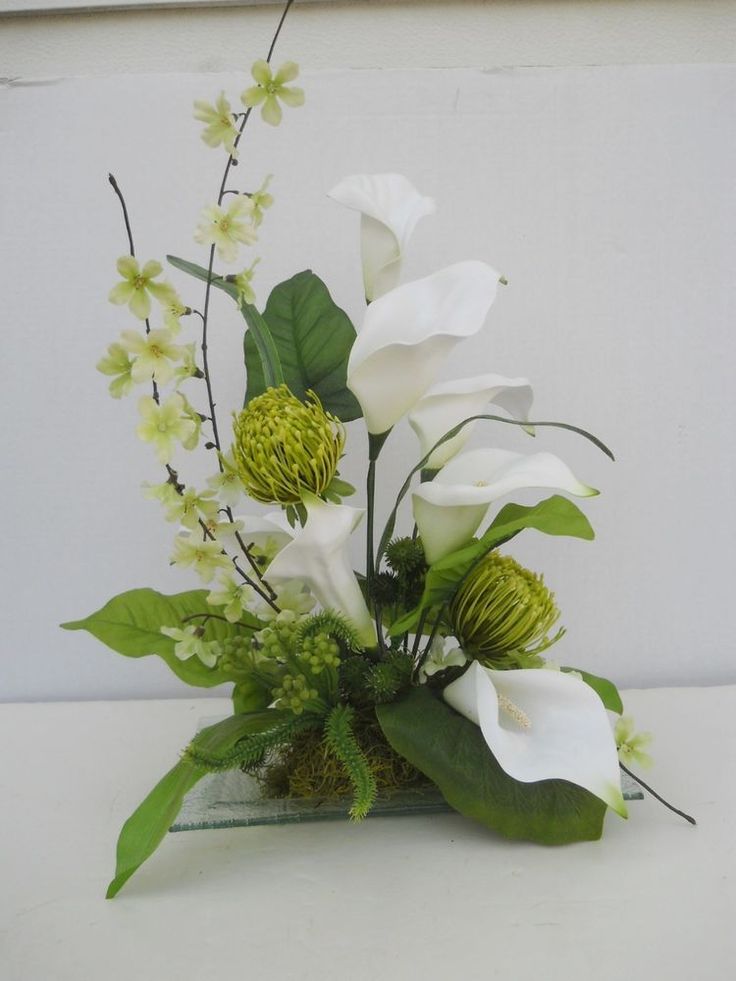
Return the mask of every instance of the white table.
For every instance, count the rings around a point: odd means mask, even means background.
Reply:
[[[114,845],[121,823],[174,760],[201,716],[228,711],[220,699],[0,705],[3,787],[0,826],[3,895],[0,901],[0,978],[4,981],[204,981],[236,978],[251,981],[487,981],[573,981],[649,979],[660,981],[722,981],[736,976],[736,890],[734,886],[734,845],[736,821],[736,687],[631,691],[624,700],[640,727],[655,731],[655,766],[646,777],[664,795],[699,819],[695,829],[650,799],[631,803],[628,823],[609,814],[602,842],[552,848],[506,842],[457,815],[375,819],[356,826],[333,823],[172,834],[113,902],[102,898],[113,869]]]

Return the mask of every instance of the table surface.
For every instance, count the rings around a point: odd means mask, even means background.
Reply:
[[[645,777],[664,795],[699,819],[695,829],[651,799],[632,803],[627,823],[609,813],[602,841],[554,848],[507,842],[458,815],[382,818],[355,825],[335,823],[230,829],[171,835],[113,902],[103,899],[121,823],[174,761],[201,716],[228,711],[228,702],[217,699],[0,705],[4,780],[0,823],[3,887],[0,891],[0,977],[5,981],[129,981],[246,978],[261,981],[404,981],[441,979],[526,981],[652,979],[656,981],[722,981],[736,973],[734,849],[736,810],[736,686],[625,692],[627,709],[641,727],[655,732],[655,764]]]

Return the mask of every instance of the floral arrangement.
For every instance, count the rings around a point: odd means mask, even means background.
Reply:
[[[600,440],[572,425],[531,420],[532,390],[527,379],[488,374],[437,382],[450,350],[482,329],[503,278],[485,261],[462,261],[413,282],[400,282],[401,261],[417,222],[434,211],[434,204],[400,174],[351,175],[331,190],[329,198],[359,213],[366,310],[358,332],[315,273],[305,270],[274,287],[261,311],[255,301],[256,258],[243,263],[240,250],[252,247],[273,201],[267,176],[254,191],[230,187],[245,127],[257,107],[265,124],[279,125],[283,108],[303,104],[296,63],[270,66],[283,15],[267,58],[252,65],[253,85],[241,94],[244,111],[234,111],[223,92],[215,101],[194,103],[204,141],[227,157],[215,203],[203,211],[194,239],[209,250],[206,267],[169,255],[171,266],[205,283],[201,311],[163,278],[161,262],[138,262],[125,199],[114,177],[109,179],[122,207],[129,244],[109,300],[130,310],[135,328],[125,329],[98,365],[116,399],[139,389],[137,435],[154,450],[164,479],[144,488],[177,526],[170,562],[195,572],[205,587],[167,596],[147,588],[122,593],[86,619],[63,625],[88,631],[124,656],[159,655],[182,681],[202,688],[231,683],[233,715],[197,733],[178,761],[125,823],[119,841],[112,897],[159,845],[189,790],[208,772],[237,768],[256,775],[267,794],[346,797],[351,818],[363,819],[378,796],[432,783],[456,810],[509,837],[553,844],[600,838],[607,809],[627,817],[619,774],[632,762],[646,763],[647,734],[636,734],[613,682],[548,660],[545,653],[564,634],[554,596],[541,576],[524,568],[504,550],[521,531],[593,539],[589,519],[562,493],[583,499],[598,494],[553,453],[464,448],[476,423],[515,427],[524,435],[552,425],[573,431],[612,457]],[[227,432],[217,418],[208,355],[213,288],[230,296],[244,317],[245,400]],[[381,449],[396,425],[406,419],[417,436],[416,460],[402,484],[379,467]],[[343,503],[356,491],[338,472],[350,440],[349,424],[368,428],[365,507]],[[173,461],[202,445],[213,471],[205,489],[191,485]],[[384,528],[373,527],[378,477],[397,498]],[[553,492],[533,506],[497,502],[526,487]],[[365,567],[356,573],[348,551],[353,535],[364,536]],[[185,324],[194,324],[200,341],[185,338]]]

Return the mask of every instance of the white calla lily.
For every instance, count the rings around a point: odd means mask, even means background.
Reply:
[[[528,455],[499,449],[479,449],[466,452],[454,458],[430,481],[423,482],[412,494],[413,511],[428,562],[432,564],[466,543],[476,532],[483,520],[491,503],[512,491],[528,488],[558,489],[580,497],[594,496],[600,492],[580,482],[565,463],[553,454],[542,452]]]
[[[434,381],[449,353],[460,340],[479,332],[496,295],[499,274],[484,262],[466,261],[455,264],[429,276],[400,286],[371,304],[367,309],[363,325],[352,348],[348,363],[347,384],[360,403],[369,433],[376,435],[385,433],[416,404]]]
[[[435,212],[434,200],[421,195],[406,177],[399,174],[350,175],[336,185],[327,195],[334,200],[361,213],[361,247],[365,296],[369,303],[398,285],[402,255],[418,221],[424,216]]]
[[[527,378],[508,378],[491,373],[442,383],[432,387],[414,407],[407,418],[418,437],[420,444],[420,457],[424,458],[441,437],[465,419],[481,413],[489,402],[504,408],[514,419],[527,422],[533,399],[532,387]],[[458,434],[441,445],[431,456],[425,465],[426,469],[435,470],[439,469],[461,450],[470,437],[475,423],[469,423]]]
[[[254,545],[257,549],[270,558],[274,556],[293,539],[293,532],[286,519],[283,511],[269,513],[264,515],[238,516],[238,520],[242,526],[241,531],[241,536],[248,545]]]
[[[377,639],[375,626],[350,563],[347,546],[350,536],[362,519],[365,510],[342,505],[328,504],[312,494],[305,494],[302,500],[308,514],[304,527],[295,529],[292,540],[278,553],[266,570],[266,579],[274,585],[296,579],[305,583],[323,607],[343,614],[355,629],[361,642],[367,647],[375,646]]]
[[[622,817],[627,817],[626,805],[622,796],[616,744],[606,711],[597,694],[580,679],[565,673],[539,669],[491,670],[474,661],[466,672],[444,690],[444,699],[459,713],[479,726],[486,742],[501,768],[514,779],[525,783],[551,779],[562,779],[582,787],[602,800]]]

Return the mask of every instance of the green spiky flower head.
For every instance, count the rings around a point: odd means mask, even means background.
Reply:
[[[512,558],[491,551],[475,566],[461,585],[451,605],[450,617],[455,635],[467,654],[495,668],[529,667],[541,663],[538,655],[564,634],[562,629],[551,639],[548,634],[560,615],[553,595],[545,585],[542,577],[524,568]]]
[[[336,474],[345,439],[344,427],[336,417],[324,410],[317,395],[308,390],[305,401],[298,399],[285,384],[268,390],[255,398],[234,418],[234,442],[232,452],[241,482],[250,496],[263,503],[298,504],[306,491],[319,496],[328,488]]]

